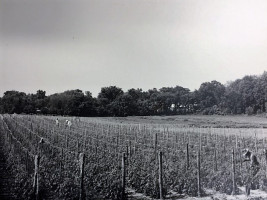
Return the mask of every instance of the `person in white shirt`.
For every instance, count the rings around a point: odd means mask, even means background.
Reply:
[[[59,126],[59,121],[57,117],[56,122],[56,126],[60,127]]]

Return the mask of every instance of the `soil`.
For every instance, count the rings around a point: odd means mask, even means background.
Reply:
[[[245,195],[245,188],[243,187],[239,187],[239,194],[237,195],[230,195],[219,193],[215,191],[208,189],[204,191],[208,194],[204,197],[189,197],[185,195],[174,193],[176,192],[171,192],[163,199],[170,200],[267,200],[267,193],[263,191],[259,190],[251,190],[251,194],[248,196]],[[137,193],[133,190],[128,188],[127,193],[128,191],[128,196],[130,200],[153,200],[153,199],[144,195],[140,193]]]

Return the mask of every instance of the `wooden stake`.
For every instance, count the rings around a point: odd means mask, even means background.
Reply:
[[[201,128],[199,131],[199,148],[200,152],[202,149],[202,145],[201,132]]]
[[[187,170],[188,170],[190,166],[189,165],[189,144],[187,142],[186,148],[187,162]]]
[[[214,153],[214,172],[218,171],[217,170],[217,155],[216,148],[215,146]]]
[[[84,177],[84,162],[85,158],[84,157],[84,153],[80,153],[79,156],[80,172],[80,187],[79,200],[83,200],[84,198],[84,179],[83,181]]]
[[[258,153],[257,140],[257,134],[255,130],[255,149],[256,153]]]
[[[154,145],[155,153],[157,150],[157,132],[155,134]]]
[[[265,156],[265,163],[267,167],[267,151],[267,150],[266,149],[264,150]],[[267,176],[267,168],[266,169],[266,178]]]
[[[238,141],[237,134],[235,134],[236,147],[237,150],[238,148]]]
[[[126,177],[125,161],[125,153],[123,153],[122,156],[122,199],[125,199],[125,191]]]
[[[233,148],[232,153],[232,176],[233,186],[232,195],[235,195],[236,193],[236,189],[235,174],[235,152]]]
[[[39,155],[35,155],[35,169],[34,176],[33,187],[35,198],[37,200],[39,200],[39,167],[40,159]]]
[[[159,152],[158,156],[159,160],[159,185],[160,199],[162,200],[163,198],[163,183],[162,168],[162,152]]]
[[[200,174],[201,176],[200,167],[200,151],[199,149],[197,158],[198,168],[198,197],[201,197],[201,179]]]

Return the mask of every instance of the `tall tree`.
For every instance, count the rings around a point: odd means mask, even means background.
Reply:
[[[100,116],[113,116],[115,115],[114,110],[115,112],[117,105],[118,107],[118,102],[116,102],[119,96],[120,97],[124,93],[122,89],[115,86],[111,86],[109,87],[105,87],[101,88],[101,91],[98,95],[98,99],[97,97],[98,103],[99,104],[98,111]]]
[[[80,105],[79,104],[80,115],[83,116],[97,116],[97,101],[94,97],[93,99],[91,92],[87,91],[85,93],[84,99]]]
[[[223,85],[219,82],[214,80],[214,81],[202,83],[198,91],[198,97],[200,104],[200,108],[203,110],[207,109],[210,111],[214,106],[219,107],[221,106],[221,101],[225,94],[225,86]]]
[[[26,99],[26,94],[22,92],[11,90],[13,91],[6,91],[3,96],[2,101],[3,112],[6,113],[22,113],[25,105]]]

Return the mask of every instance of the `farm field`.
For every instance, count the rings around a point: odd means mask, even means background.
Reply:
[[[126,117],[120,117],[104,118],[100,118],[101,120],[114,121],[112,122],[122,123],[139,124],[137,123],[144,124],[146,123],[151,124],[160,124],[173,125],[171,124],[186,126],[206,127],[221,128],[267,128],[267,117],[263,116],[255,116],[239,115],[235,116],[209,115],[178,115],[174,116],[148,116]]]
[[[263,117],[233,116],[158,116],[115,118],[83,118],[48,116],[26,115],[5,115],[0,116],[0,127],[1,139],[4,143],[8,164],[12,169],[15,176],[17,198],[28,199],[34,198],[45,199],[155,199],[163,198],[168,199],[247,199],[243,190],[249,171],[249,162],[242,162],[242,150],[247,147],[257,155],[261,167],[252,185],[251,198],[267,198],[267,189],[266,168],[267,158],[266,154],[267,142],[266,136],[267,118]],[[65,120],[71,120],[71,126],[65,126]],[[56,118],[59,118],[59,125],[56,125]]]

